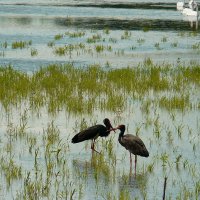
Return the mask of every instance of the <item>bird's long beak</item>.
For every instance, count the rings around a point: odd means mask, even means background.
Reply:
[[[110,130],[115,132],[116,134],[116,130],[119,128],[117,127],[113,128],[113,126]]]
[[[116,128],[113,128],[112,125],[110,131],[114,131],[116,134],[116,130],[115,132]]]
[[[115,129],[116,130],[117,129],[113,128],[113,127],[110,123],[110,128],[111,126],[110,131],[114,131],[116,133]]]
[[[119,126],[116,127],[111,129],[114,131],[118,130],[119,128]]]

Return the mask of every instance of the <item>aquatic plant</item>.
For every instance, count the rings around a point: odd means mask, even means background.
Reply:
[[[16,41],[12,43],[12,48],[14,49],[18,49],[18,48],[22,49],[32,45],[32,41]]]
[[[70,37],[71,38],[76,38],[85,36],[85,32],[80,31],[82,32],[79,31],[77,32],[66,32],[65,35]]]
[[[167,43],[167,37],[164,36],[161,40],[161,42],[165,43],[166,41]]]
[[[15,179],[20,179],[22,176],[22,170],[21,166],[19,166],[12,160],[14,159],[7,160],[7,159],[3,157],[2,156],[1,161],[0,167],[2,171],[6,178],[6,182],[9,187],[10,187],[10,186]]]
[[[58,34],[54,36],[55,41],[56,40],[59,40],[63,38],[63,34]]]
[[[88,38],[87,39],[87,43],[93,43],[100,42],[102,38],[103,37],[99,34],[96,34],[92,35],[92,37]]]
[[[132,34],[131,33],[131,32],[127,30],[125,31],[124,31],[123,35],[121,37],[122,40],[129,39],[130,39]]]
[[[138,40],[137,38],[137,42],[139,45],[143,45],[141,44],[145,43],[145,39],[141,38],[139,38]]]
[[[33,48],[31,48],[31,56],[36,56],[38,53],[37,49]]]
[[[177,68],[175,74],[172,68],[155,66],[150,58],[147,58],[143,65],[147,67],[145,68],[138,67],[132,68],[128,68],[105,71],[98,66],[89,66],[86,70],[73,68],[71,64],[63,66],[61,65],[51,65],[46,68],[43,68],[30,77],[26,74],[13,70],[12,67],[5,68],[1,68],[0,74],[1,92],[1,96],[0,100],[5,104],[24,99],[31,95],[30,101],[32,106],[36,108],[43,105],[45,98],[49,103],[49,111],[57,110],[65,104],[68,111],[76,110],[82,112],[87,110],[90,111],[95,107],[94,104],[98,103],[102,108],[106,109],[110,108],[116,110],[117,108],[124,108],[127,97],[123,95],[119,96],[121,92],[129,94],[131,96],[137,94],[141,95],[148,94],[149,90],[153,90],[155,92],[168,91],[172,89],[178,92],[182,90],[183,94],[168,96],[161,96],[158,101],[160,107],[170,109],[168,110],[177,109],[183,110],[185,109],[192,109],[189,91],[186,92],[187,88],[184,84],[195,84],[197,88],[200,83],[199,74],[200,74],[199,67],[184,68],[182,67]],[[103,102],[99,97],[98,102],[96,97],[102,94],[108,96],[107,100]],[[69,47],[65,47],[64,52],[70,52]],[[106,47],[99,46],[100,50],[97,48],[98,52]],[[104,87],[99,83],[105,82]],[[87,101],[82,97],[87,96]],[[112,92],[118,90],[118,94]],[[83,77],[88,77],[88,79],[84,79]],[[76,88],[75,92],[73,88]],[[124,96],[125,99],[121,98]]]
[[[109,33],[110,35],[110,29],[109,28],[105,28],[103,31],[104,33],[108,35]]]
[[[48,45],[46,46],[51,47],[55,46],[55,42],[53,41],[51,41],[46,44]]]

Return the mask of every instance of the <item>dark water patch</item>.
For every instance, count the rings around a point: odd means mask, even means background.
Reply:
[[[111,30],[136,30],[151,31],[149,30],[158,31],[189,31],[194,30],[199,32],[196,27],[196,22],[191,23],[190,21],[184,20],[181,17],[176,19],[158,19],[138,18],[134,17],[133,19],[120,18],[108,17],[72,17],[68,16],[64,17],[55,16],[51,17],[37,16],[39,17],[25,16],[12,16],[6,17],[2,16],[0,19],[0,24],[5,26],[10,25],[33,28],[34,26],[39,27],[37,26],[42,26],[42,28],[55,26],[58,30],[59,26],[64,28],[67,27],[87,29],[93,29],[102,30],[108,28]]]
[[[165,9],[176,10],[176,4],[172,3],[101,3],[99,4],[84,4],[68,5],[68,6],[85,7],[91,7],[108,8],[117,8],[134,9]]]
[[[85,7],[104,8],[112,8],[134,9],[165,9],[176,10],[176,4],[174,3],[149,3],[145,2],[137,3],[133,2],[133,3],[128,2],[122,3],[113,3],[115,2],[107,3],[85,3],[63,3],[56,3],[58,4],[53,3],[49,4],[50,3],[26,3],[22,2],[24,3],[16,3],[10,4],[4,3],[0,3],[0,5],[5,5],[24,6],[47,6],[66,7]]]
[[[108,28],[112,30],[142,30],[147,31],[151,30],[158,31],[187,31],[192,29],[195,30],[196,28],[194,25],[191,29],[191,25],[188,21],[178,20],[174,20],[146,19],[137,19],[129,20],[123,19],[103,18],[96,18],[98,17],[92,18],[88,18],[86,17],[82,18],[76,17],[78,18],[57,18],[55,19],[55,23],[60,25],[63,26],[70,26],[80,28],[92,29],[96,29],[100,30],[103,29]]]

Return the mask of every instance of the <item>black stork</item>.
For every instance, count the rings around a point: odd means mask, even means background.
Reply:
[[[137,155],[144,157],[148,157],[149,155],[149,153],[146,147],[141,139],[137,136],[136,136],[129,134],[124,135],[125,129],[125,125],[120,125],[115,129],[119,129],[120,131],[118,139],[119,143],[124,147],[130,152],[130,168],[132,171],[132,159],[131,154],[134,154],[135,156],[135,178],[136,176],[136,171]]]
[[[99,153],[94,147],[95,140],[100,136],[101,137],[107,137],[110,133],[110,131],[114,130],[111,124],[109,119],[107,118],[106,117],[103,121],[103,122],[105,125],[106,126],[99,124],[95,125],[84,130],[75,135],[72,139],[72,143],[78,143],[87,140],[92,140],[91,147],[92,150],[98,153]]]

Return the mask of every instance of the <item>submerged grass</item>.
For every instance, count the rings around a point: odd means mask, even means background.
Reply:
[[[191,88],[198,90],[200,85],[200,67],[198,66],[174,68],[170,66],[155,66],[152,61],[146,61],[143,66],[133,67],[135,68],[113,69],[105,70],[98,65],[92,65],[85,68],[75,68],[72,64],[62,65],[50,65],[30,75],[15,70],[10,66],[0,68],[0,101],[6,109],[9,105],[14,105],[22,102],[22,100],[28,100],[32,108],[38,109],[46,103],[47,103],[49,112],[56,112],[63,108],[70,112],[77,113],[89,113],[98,107],[105,110],[115,111],[127,107],[127,103],[129,98],[139,99],[143,98],[153,91],[157,95],[162,94],[159,100],[160,107],[170,109],[181,109],[179,110],[191,109],[194,107],[198,108],[198,105],[194,106],[189,106],[192,104],[191,97]],[[169,91],[173,97],[168,96]]]
[[[42,67],[31,75],[15,70],[10,66],[0,68],[0,102],[8,116],[11,112],[9,108],[22,108],[23,111],[19,112],[18,125],[15,125],[9,117],[6,137],[2,136],[1,149],[1,167],[3,180],[10,189],[18,180],[23,186],[17,190],[16,199],[82,199],[87,198],[87,189],[91,184],[97,199],[100,195],[105,199],[133,199],[148,199],[149,186],[155,193],[155,198],[159,191],[156,184],[152,187],[152,181],[160,169],[163,174],[169,169],[176,173],[187,172],[194,183],[194,189],[185,188],[180,177],[176,180],[170,176],[168,184],[178,188],[179,193],[172,196],[179,199],[199,198],[200,184],[197,178],[199,174],[197,165],[193,163],[182,151],[182,146],[177,142],[190,140],[187,148],[197,154],[198,141],[194,140],[197,136],[195,131],[176,116],[183,111],[199,109],[198,99],[200,83],[200,72],[198,64],[189,67],[179,66],[175,68],[169,65],[158,66],[148,57],[142,65],[121,69],[103,68],[98,65],[92,65],[84,68],[76,67],[71,64],[61,65],[50,65],[46,67]],[[141,135],[143,131],[148,132],[145,143],[150,151],[151,160],[146,159],[142,165],[143,159],[139,159],[137,171],[137,178],[132,180],[129,169],[128,155],[120,153],[122,147],[116,148],[117,136],[114,134],[104,139],[98,139],[97,150],[101,149],[100,155],[94,152],[89,162],[76,161],[69,169],[70,161],[80,154],[73,152],[69,142],[70,132],[61,135],[59,122],[52,120],[44,127],[40,125],[40,133],[36,134],[29,129],[30,115],[32,111],[40,111],[45,107],[50,114],[56,114],[61,110],[66,110],[69,115],[81,116],[81,121],[78,117],[72,132],[77,132],[86,128],[91,124],[97,124],[95,117],[89,123],[86,118],[97,111],[105,113],[118,113],[118,118],[114,123],[120,124],[127,116],[132,119],[131,105],[141,102],[139,109],[144,116],[145,123],[141,122],[135,123],[135,135]],[[31,167],[27,169],[23,162],[27,159],[23,156],[30,156]],[[169,114],[169,118],[161,116],[158,110],[165,108],[165,113]],[[113,192],[112,188],[119,185],[119,192]],[[22,145],[20,152],[16,144],[18,142]],[[85,160],[89,156],[85,154],[80,160]],[[167,190],[167,197],[171,200],[170,194]],[[102,191],[100,185],[106,185]],[[120,113],[125,114],[126,117],[120,116]],[[127,132],[132,128],[127,126]],[[194,102],[194,93],[197,100]],[[170,148],[164,147],[169,144]]]

